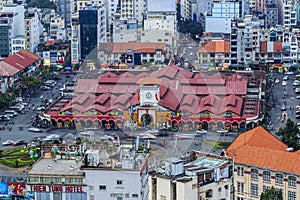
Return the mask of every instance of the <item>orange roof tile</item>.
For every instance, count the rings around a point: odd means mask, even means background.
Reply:
[[[267,53],[267,41],[261,41],[260,44],[260,53]]]
[[[235,162],[238,163],[270,169],[278,171],[282,171],[296,174],[300,174],[300,155],[299,151],[295,152],[288,152],[284,150],[288,147],[277,138],[273,135],[260,126],[241,134],[237,137],[231,145],[227,148],[225,152],[228,157],[232,157],[234,155]]]
[[[230,42],[228,41],[222,40],[219,40],[215,41],[209,41],[205,43],[199,48],[198,52],[202,52],[217,53],[229,53],[230,51]]]
[[[274,42],[274,52],[282,52],[282,42]]]
[[[137,84],[145,84],[143,85],[148,84],[152,84],[159,85],[162,81],[159,79],[155,77],[148,77],[140,79],[137,81]]]

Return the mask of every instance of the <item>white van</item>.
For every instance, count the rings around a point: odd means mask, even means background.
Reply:
[[[13,110],[5,110],[4,113],[7,114],[15,116],[17,116],[17,112]]]

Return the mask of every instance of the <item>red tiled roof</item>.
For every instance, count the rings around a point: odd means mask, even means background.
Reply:
[[[110,98],[110,94],[102,94],[100,95],[96,98],[95,103],[102,105]]]
[[[223,98],[222,99],[221,105],[220,105],[218,113],[219,114],[226,113],[224,112],[230,111],[238,115],[239,116],[241,116],[242,110],[243,99],[242,98],[235,95],[230,95]]]
[[[214,113],[219,113],[219,107],[221,103],[222,99],[219,97],[213,94],[211,94],[209,95],[204,97],[200,100],[198,113],[201,112],[208,111]]]
[[[196,74],[193,78],[193,73],[173,65],[170,65],[148,75],[144,72],[138,75],[128,72],[119,75],[112,72],[105,73],[99,76],[98,80],[94,79],[79,79],[75,92],[81,94],[90,93],[95,101],[87,101],[98,105],[98,110],[102,112],[105,110],[102,106],[106,107],[106,110],[118,108],[122,107],[127,108],[131,105],[135,105],[139,104],[139,98],[138,94],[139,90],[138,80],[142,77],[149,77],[142,80],[154,79],[148,76],[154,76],[156,80],[160,79],[160,99],[159,104],[174,111],[184,110],[193,113],[197,113],[205,111],[209,111],[218,114],[229,111],[241,116],[241,111],[243,102],[243,98],[237,95],[247,95],[247,91],[248,77],[238,74],[228,76],[218,73],[212,75],[204,74]],[[93,108],[93,106],[85,104],[84,98],[75,97],[72,102],[77,106],[72,107],[81,111],[87,108]],[[63,109],[71,109],[70,104]],[[225,96],[224,99],[216,95]],[[83,103],[85,107],[81,108]],[[98,97],[94,96],[96,93]],[[203,97],[201,100],[199,96]]]
[[[203,44],[198,50],[199,53],[206,53],[204,52],[211,53],[229,53],[230,51],[230,42],[228,41],[222,40],[219,40],[215,41],[210,41],[203,43]]]
[[[93,93],[95,92],[98,86],[98,80],[96,79],[77,79],[77,84],[75,89],[75,93],[79,94],[88,92]]]
[[[189,71],[179,67],[172,64],[151,73],[151,76],[159,78],[167,77],[166,78],[174,80],[175,79],[179,80],[182,79],[187,79],[192,77],[193,75],[193,73]]]
[[[123,106],[127,104],[127,102],[131,99],[132,95],[127,93],[123,94],[117,97],[116,98],[113,103],[115,105],[119,104],[123,105]]]
[[[260,44],[260,53],[265,53],[263,54],[267,53],[267,41],[261,41]]]
[[[3,76],[13,76],[17,73],[28,67],[39,60],[40,60],[40,57],[37,55],[33,53],[26,50],[22,50],[6,58],[1,62],[0,67],[1,67],[0,71],[0,75]]]
[[[149,76],[151,77],[146,77],[138,80],[137,83],[137,84],[141,85],[139,84],[152,84],[159,85],[161,83],[161,79],[155,78],[157,77],[153,77]]]
[[[274,52],[278,52],[281,53],[282,51],[282,42],[276,41],[274,43]]]
[[[284,150],[288,147],[277,138],[266,130],[259,126],[253,129],[243,133],[238,136],[229,147],[225,151],[227,156],[230,157],[234,156],[234,161],[237,163],[269,169],[273,170],[280,171],[297,174],[300,174],[300,151],[294,152],[288,152]]]
[[[5,62],[0,62],[0,76],[3,77],[8,77],[13,76],[20,71],[20,70],[16,68]]]
[[[46,48],[48,46],[54,45],[53,44],[59,41],[57,40],[49,40],[48,41],[47,40],[45,44]]]
[[[186,95],[185,95],[182,100],[177,111],[187,111],[191,113],[196,114],[199,108],[198,109],[199,105],[199,99],[196,95],[190,94]]]
[[[177,108],[181,101],[184,95],[177,90],[169,88],[164,96],[160,98],[159,104],[168,108],[172,110],[177,110]]]

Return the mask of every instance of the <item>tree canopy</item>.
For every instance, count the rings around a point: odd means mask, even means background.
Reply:
[[[264,191],[261,195],[260,200],[283,200],[283,197],[282,190],[275,191],[277,190],[272,186],[271,188]]]
[[[285,125],[286,126],[282,128],[281,126],[278,131],[277,133],[276,131],[276,135],[280,137],[282,142],[286,144],[289,147],[291,147],[296,151],[300,149],[300,145],[298,141],[298,137],[300,134],[299,128],[298,128],[296,123],[295,123],[290,119],[288,119]]]
[[[178,31],[184,33],[190,33],[192,37],[196,38],[196,35],[201,36],[203,32],[203,28],[200,22],[195,21],[191,20],[184,20],[181,15],[181,8],[180,3],[177,3],[177,14],[176,18],[178,23]]]
[[[41,80],[39,78],[35,78],[31,76],[27,77],[24,77],[22,80],[22,86],[29,89],[33,89],[37,87],[41,84]]]
[[[45,8],[52,9],[56,10],[56,6],[54,2],[47,0],[27,0],[27,8],[30,7]]]

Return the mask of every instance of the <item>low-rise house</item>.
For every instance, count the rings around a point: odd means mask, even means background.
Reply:
[[[283,199],[294,200],[299,199],[300,193],[300,150],[294,152],[286,145],[273,135],[260,126],[239,135],[225,151],[226,156],[234,159],[234,178],[235,198],[236,200],[249,199],[259,199],[262,192],[273,187],[277,190],[281,190],[283,195]]]
[[[40,63],[41,59],[40,56],[26,50],[22,50],[6,58],[2,61],[0,63],[0,72],[1,88],[1,92],[5,92],[6,91],[8,87],[18,87],[17,83],[20,77],[33,75],[32,74],[36,71],[36,68],[40,66],[41,62]]]
[[[232,170],[233,164],[232,159],[210,154],[192,151],[185,154],[179,158],[175,158],[167,159],[163,166],[156,166],[154,171],[150,172],[149,179],[149,199],[181,200],[202,199],[213,199],[228,200],[233,199]]]

